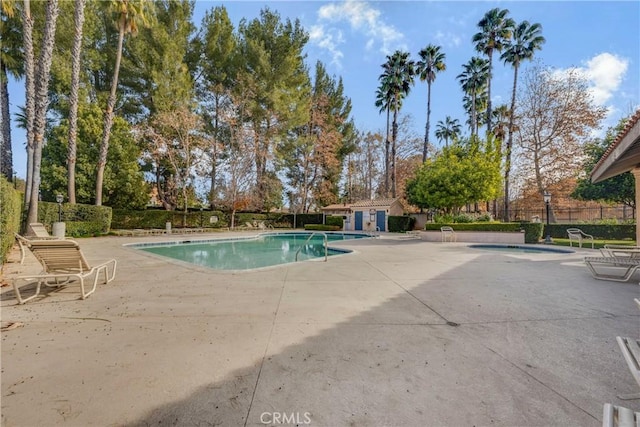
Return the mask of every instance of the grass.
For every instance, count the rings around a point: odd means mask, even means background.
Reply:
[[[599,239],[594,239],[594,248],[598,249],[603,247],[605,244],[616,245],[626,245],[633,246],[637,244],[634,240],[619,240],[609,239],[605,240]],[[569,246],[569,238],[553,238],[553,244],[560,246]],[[583,241],[583,248],[590,248],[591,246],[590,241]],[[574,242],[574,248],[576,245]]]

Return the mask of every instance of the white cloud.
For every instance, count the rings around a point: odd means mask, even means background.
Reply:
[[[591,84],[591,91],[595,102],[603,106],[613,95],[617,91],[628,68],[629,61],[625,58],[621,58],[615,55],[605,52],[594,57],[586,62],[586,68],[582,69],[585,75]]]
[[[392,25],[387,24],[381,16],[381,12],[368,3],[354,0],[347,0],[343,2],[336,2],[321,6],[318,11],[318,23],[312,27],[310,34],[310,41],[322,48],[328,50],[332,56],[332,60],[336,65],[340,65],[340,60],[344,55],[339,47],[344,41],[342,34],[335,26],[341,23],[347,23],[352,31],[359,33],[366,38],[365,49],[372,50],[376,48],[381,52],[386,55],[397,49],[406,49],[404,42],[405,35]]]
[[[310,42],[314,43],[321,48],[326,50],[330,53],[332,58],[331,63],[335,65],[339,68],[341,67],[341,62],[340,62],[344,55],[338,47],[341,44],[345,42],[341,31],[337,30],[328,33],[322,25],[314,25],[310,28],[309,37]]]
[[[613,54],[605,52],[597,55],[584,62],[584,67],[573,67],[569,69],[555,71],[561,74],[572,70],[580,75],[588,81],[589,85],[589,89],[594,101],[598,105],[605,106],[610,99],[618,90],[627,71],[629,63],[628,59],[619,57]]]
[[[462,38],[458,35],[452,32],[442,32],[440,30],[436,32],[435,37],[437,44],[442,45],[446,47],[459,47],[462,43]]]

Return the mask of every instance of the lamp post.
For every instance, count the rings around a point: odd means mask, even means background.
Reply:
[[[56,202],[58,203],[59,209],[59,218],[58,222],[62,222],[62,209],[63,195],[59,194],[57,194],[56,197]]]
[[[551,244],[552,240],[550,234],[549,226],[550,222],[550,208],[551,194],[547,191],[545,190],[543,197],[546,207],[546,218],[547,230],[547,234],[545,238],[545,244]]]

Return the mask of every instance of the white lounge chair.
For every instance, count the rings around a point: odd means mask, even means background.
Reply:
[[[584,240],[591,240],[592,249],[594,249],[594,236],[584,233],[581,229],[575,228],[569,228],[566,230],[569,238],[570,246],[571,248],[573,242],[576,241],[581,249]]]
[[[108,283],[114,279],[116,270],[116,260],[112,259],[90,267],[77,242],[70,240],[28,240],[27,246],[42,265],[42,271],[38,274],[20,276],[13,280],[13,287],[19,303],[23,304],[38,296],[42,285],[57,287],[66,285],[76,278],[79,282],[81,291],[81,298],[85,299],[95,291],[101,274],[103,275],[104,283]],[[31,282],[37,280],[36,293],[24,299],[20,292],[20,282]],[[84,279],[93,276],[93,285],[89,292],[85,290]]]
[[[591,272],[593,277],[600,280],[623,281],[621,282],[628,281],[632,275],[640,266],[640,258],[626,256],[622,257],[615,256],[613,257],[608,256],[606,257],[585,257],[584,261]],[[622,273],[613,274],[612,270],[622,271]],[[606,269],[609,273],[602,272],[602,268]],[[601,270],[597,271],[596,266]]]

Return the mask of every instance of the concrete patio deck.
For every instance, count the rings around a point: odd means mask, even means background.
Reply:
[[[293,424],[319,426],[463,426],[601,425],[603,403],[609,402],[640,411],[640,400],[620,401],[616,395],[640,392],[625,363],[614,337],[640,335],[640,312],[632,299],[640,296],[637,275],[626,283],[593,280],[581,259],[594,251],[584,249],[573,254],[509,254],[468,248],[465,243],[432,243],[384,233],[381,238],[335,243],[355,250],[353,254],[331,257],[328,262],[302,262],[263,270],[234,273],[220,272],[169,261],[126,247],[124,243],[164,240],[168,237],[109,237],[78,240],[89,261],[118,258],[117,278],[83,302],[76,287],[47,291],[43,298],[18,306],[10,286],[1,288],[2,326],[18,321],[22,326],[2,332],[1,419],[3,426],[207,425],[250,426]],[[11,261],[5,267],[5,278],[39,269],[30,253],[23,266]],[[188,238],[223,237],[221,233]]]

